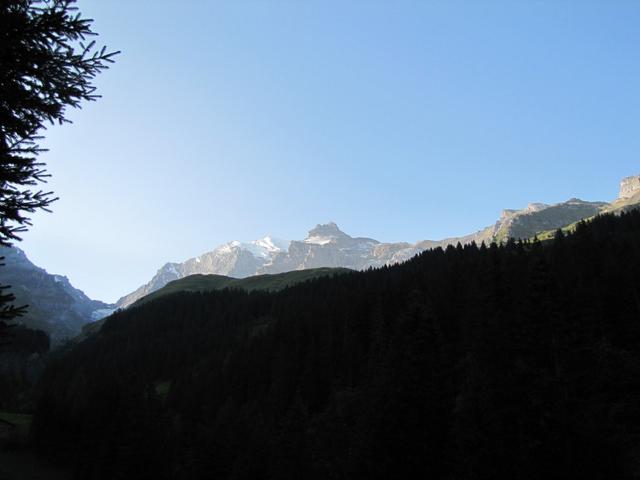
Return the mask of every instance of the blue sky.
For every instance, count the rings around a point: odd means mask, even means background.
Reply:
[[[335,220],[347,233],[391,241],[415,241],[470,233],[494,222],[503,208],[521,208],[531,201],[558,202],[574,197],[592,200],[613,200],[621,177],[640,172],[640,2],[634,1],[301,1],[169,1],[79,0],[80,11],[92,18],[101,43],[122,51],[115,65],[96,81],[103,98],[69,114],[75,124],[49,128],[45,133],[49,152],[42,156],[53,176],[49,185],[60,197],[51,214],[38,214],[21,245],[35,264],[69,277],[73,284],[94,298],[112,301],[147,281],[164,262],[188,259],[232,239],[249,240],[268,235],[299,240],[317,223]]]

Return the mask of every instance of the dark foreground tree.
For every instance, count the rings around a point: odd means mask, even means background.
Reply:
[[[91,30],[92,19],[83,18],[75,6],[75,0],[0,0],[0,246],[10,246],[31,223],[28,215],[40,210],[46,210],[55,199],[53,193],[37,188],[49,177],[38,157],[43,151],[38,144],[42,130],[48,124],[69,122],[66,116],[66,107],[80,107],[83,101],[94,101],[97,97],[93,81],[96,75],[107,67],[118,52],[106,52],[106,47],[98,48],[92,38],[96,33]],[[21,311],[9,306],[13,298],[0,289],[0,333],[4,330],[1,326]]]
[[[15,299],[14,295],[6,291],[11,287],[7,285],[0,285],[0,348],[4,344],[10,327],[15,325],[9,322],[15,318],[23,315],[26,311],[26,306],[15,306],[13,303]],[[0,257],[0,262],[4,261],[4,257]],[[0,267],[4,266],[4,263],[0,263]]]

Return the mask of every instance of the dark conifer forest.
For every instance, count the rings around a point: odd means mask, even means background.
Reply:
[[[14,411],[29,410],[33,409],[32,400],[32,390],[35,383],[46,362],[44,358],[49,350],[49,338],[45,332],[38,330],[31,330],[20,325],[16,325],[5,330],[3,338],[0,344],[0,411],[7,410]]]
[[[57,355],[41,378],[32,435],[39,452],[73,468],[78,479],[366,479],[413,478],[476,480],[521,479],[632,479],[640,473],[640,215],[638,211],[602,216],[548,242],[512,240],[504,244],[455,246],[427,251],[401,265],[313,280],[275,293],[228,290],[206,293],[176,293],[112,315],[98,334]]]

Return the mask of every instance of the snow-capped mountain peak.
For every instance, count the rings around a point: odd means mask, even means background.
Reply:
[[[287,251],[291,242],[287,240],[275,239],[270,236],[266,236],[262,238],[251,242],[251,244],[256,246],[263,252],[267,252],[271,254],[284,251]]]
[[[232,241],[217,247],[214,251],[207,255],[227,255],[236,254],[240,251],[248,252],[258,259],[267,259],[280,252],[287,252],[290,241],[275,239],[270,236],[265,237],[249,242],[241,242],[237,240]],[[203,255],[195,259],[196,263],[201,263]]]

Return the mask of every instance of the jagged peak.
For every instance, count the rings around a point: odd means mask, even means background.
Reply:
[[[340,229],[336,223],[332,221],[322,224],[317,224],[314,228],[309,231],[309,236],[317,234],[336,233],[345,234]]]
[[[287,250],[289,247],[290,241],[277,238],[267,235],[267,236],[253,241],[252,244],[272,252]]]
[[[351,238],[347,234],[340,230],[338,226],[335,222],[331,221],[324,224],[319,224],[308,232],[308,234],[304,242],[309,243],[323,245],[331,242],[339,238]]]
[[[179,275],[179,273],[177,269],[180,265],[179,263],[171,262],[167,262],[160,268],[156,274],[156,276],[161,275],[168,273],[175,275]]]
[[[514,209],[506,209],[501,212],[501,216],[499,222],[513,218],[522,215],[536,213],[540,212],[550,207],[566,205],[578,205],[598,203],[599,202],[591,202],[576,198],[571,198],[568,200],[554,205],[536,202],[529,203],[526,208],[520,210]]]
[[[572,197],[574,198],[571,198],[565,202],[563,202],[559,205],[566,204],[588,204],[599,203],[597,202],[586,201],[576,197]]]
[[[525,214],[533,213],[541,211],[549,207],[548,204],[536,202],[532,202],[527,205],[524,209],[504,209],[501,214],[501,220],[507,219],[518,215]]]
[[[549,205],[544,203],[536,202],[532,202],[534,203],[529,203],[525,209],[523,210],[527,213],[537,212],[545,209],[549,207]]]
[[[519,210],[511,209],[503,209],[501,213],[500,220],[503,220],[509,218],[513,216],[519,212]]]

